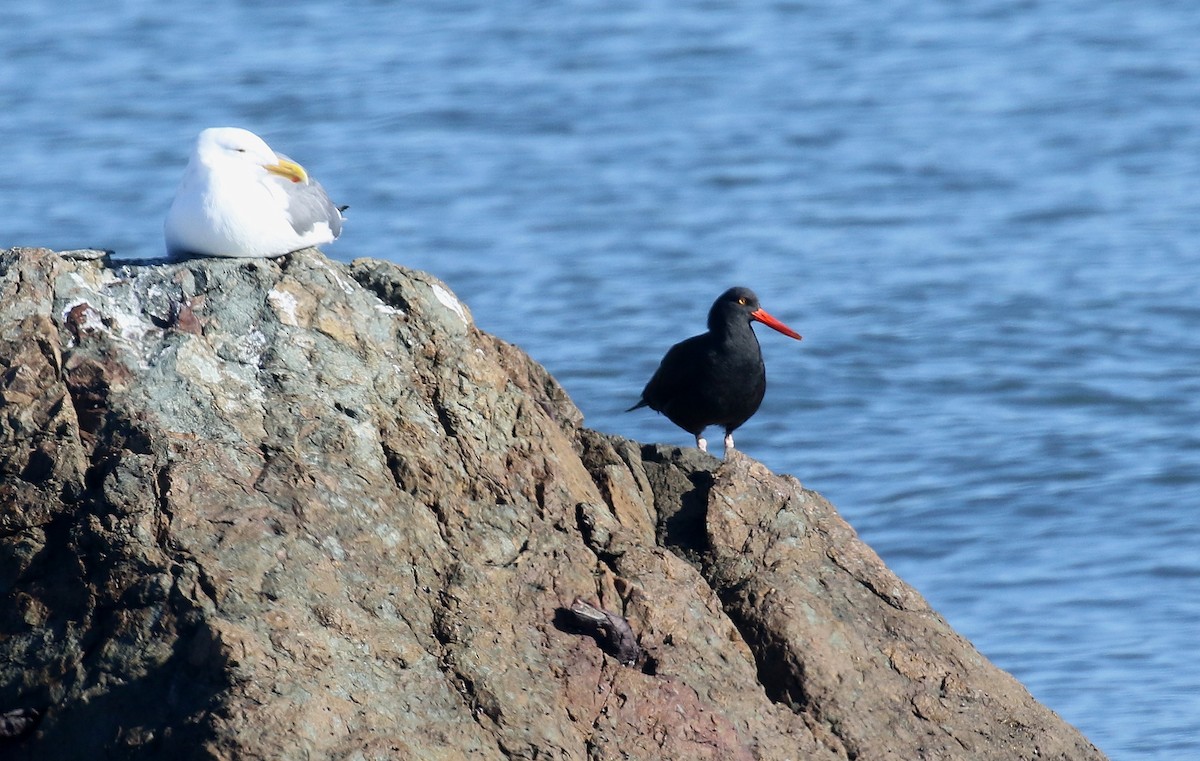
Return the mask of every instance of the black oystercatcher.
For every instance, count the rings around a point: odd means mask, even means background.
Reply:
[[[725,430],[724,444],[727,450],[734,447],[732,433],[757,411],[764,396],[766,385],[765,369],[759,345],[750,323],[755,320],[799,341],[801,336],[762,309],[756,295],[748,288],[734,287],[722,294],[714,303],[708,315],[708,332],[687,339],[671,347],[643,391],[640,401],[629,410],[646,406],[665,415],[674,423],[695,436],[697,445],[703,451],[707,451],[707,443],[702,434],[708,425],[722,425]]]

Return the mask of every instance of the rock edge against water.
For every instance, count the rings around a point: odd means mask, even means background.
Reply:
[[[723,463],[696,450],[648,446],[589,430],[561,387],[522,351],[474,328],[468,309],[431,276],[370,259],[338,264],[311,250],[275,260],[212,260],[120,267],[34,248],[0,253],[0,711],[20,730],[0,739],[4,758],[349,759],[1102,759],[1100,751],[972,648],[866,547],[823,497],[737,453]]]

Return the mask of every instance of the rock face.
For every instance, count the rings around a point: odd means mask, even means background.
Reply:
[[[589,430],[560,386],[521,351],[475,329],[466,307],[432,277],[373,260],[340,265],[311,250],[276,260],[208,260],[121,268],[31,248],[0,253],[0,712],[23,711],[24,722],[0,746],[5,759],[354,759],[1101,759],[1104,755],[953,632],[917,593],[891,573],[824,499],[738,453],[723,463],[696,451],[646,446]],[[600,630],[586,633],[567,613],[578,597],[629,626],[637,644],[620,658]]]

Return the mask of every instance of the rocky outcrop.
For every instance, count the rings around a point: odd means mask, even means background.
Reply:
[[[0,708],[19,730],[0,738],[4,758],[351,759],[1100,759],[1101,753],[953,632],[916,592],[891,573],[824,499],[738,453],[722,463],[696,450],[650,447],[583,428],[580,414],[557,383],[521,351],[476,329],[465,306],[432,276],[372,260],[340,265],[311,250],[276,260],[213,260],[117,267],[33,248],[0,253]]]

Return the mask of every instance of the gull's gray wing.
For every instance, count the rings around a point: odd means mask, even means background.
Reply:
[[[308,183],[292,182],[284,178],[271,175],[271,179],[277,181],[283,186],[288,200],[286,212],[289,222],[298,235],[304,236],[313,230],[316,225],[323,223],[328,226],[334,238],[340,235],[343,218],[340,210],[331,200],[320,183],[310,177]],[[286,155],[277,152],[279,159],[291,161]]]

